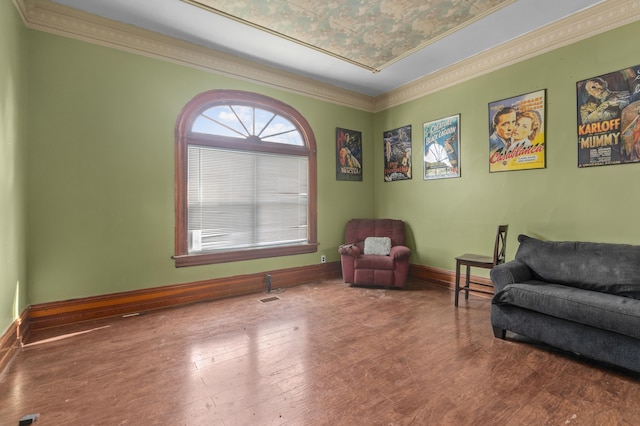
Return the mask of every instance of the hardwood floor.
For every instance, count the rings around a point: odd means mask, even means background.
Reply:
[[[454,309],[452,290],[414,280],[406,291],[352,288],[337,279],[289,288],[278,294],[258,294],[145,313],[138,316],[102,320],[37,331],[0,380],[0,425],[14,425],[24,414],[40,413],[39,425],[340,425],[640,425],[640,382],[637,376],[542,347],[514,340],[510,333],[506,342],[493,337],[489,320],[489,300],[472,295]],[[258,300],[273,296],[279,300],[263,303]]]

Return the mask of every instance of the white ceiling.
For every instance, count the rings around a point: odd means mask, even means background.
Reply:
[[[465,59],[519,37],[551,23],[559,21],[606,0],[516,0],[490,13],[461,26],[430,43],[425,39],[426,46],[386,66],[376,73],[358,65],[255,27],[208,11],[180,0],[55,0],[54,2],[123,23],[132,25],[233,55],[370,96],[378,96],[455,64]],[[389,0],[331,0],[334,4],[355,2],[369,6]],[[447,0],[396,0],[409,5],[440,3]]]

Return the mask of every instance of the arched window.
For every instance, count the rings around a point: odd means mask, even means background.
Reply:
[[[196,96],[183,109],[176,124],[175,165],[175,203],[176,207],[175,254],[176,267],[317,252],[316,155],[316,141],[307,120],[292,107],[267,96],[237,90],[212,90]]]

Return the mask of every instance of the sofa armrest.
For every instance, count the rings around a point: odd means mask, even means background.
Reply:
[[[338,253],[341,255],[346,255],[354,257],[358,257],[360,254],[360,250],[358,246],[354,244],[346,244],[338,247]]]
[[[395,260],[403,259],[405,258],[409,258],[411,254],[411,252],[409,248],[405,246],[399,245],[398,245],[391,247],[391,248],[389,256]]]
[[[528,266],[519,260],[513,260],[496,266],[491,270],[490,275],[491,279],[495,286],[495,291],[498,292],[507,285],[515,283],[527,281],[533,279],[532,272]]]

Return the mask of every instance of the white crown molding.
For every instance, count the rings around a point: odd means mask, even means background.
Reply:
[[[27,27],[96,44],[171,62],[269,86],[369,112],[378,112],[424,96],[530,58],[636,21],[640,19],[640,0],[606,0],[600,4],[487,51],[472,57],[375,98],[266,66],[129,25],[116,22],[55,3],[50,0],[13,0]]]
[[[270,86],[362,110],[372,112],[374,101],[372,97],[350,91],[328,84],[229,55],[133,26],[117,22],[81,11],[47,0],[13,0],[21,14],[26,26],[30,28],[92,43],[196,68],[240,79]]]
[[[387,109],[444,89],[539,55],[625,25],[640,20],[640,0],[607,0],[597,5],[560,21],[551,24],[492,49],[466,59],[450,67],[443,69],[377,97],[374,109],[375,113]]]

